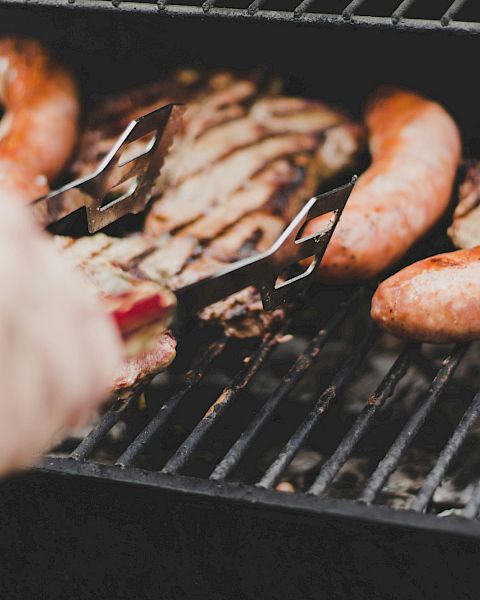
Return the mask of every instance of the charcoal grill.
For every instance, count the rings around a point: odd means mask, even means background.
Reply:
[[[369,321],[368,306],[373,287],[313,290],[311,302],[255,342],[230,340],[214,329],[194,329],[181,341],[179,355],[171,369],[139,392],[130,402],[110,406],[90,431],[78,432],[45,457],[33,471],[8,480],[0,486],[0,587],[4,597],[93,598],[325,598],[476,598],[480,544],[480,464],[475,434],[480,408],[477,344],[435,348],[401,343],[379,333]],[[477,55],[480,9],[472,0],[380,2],[371,0],[331,1],[206,0],[203,4],[85,0],[2,1],[0,31],[34,34],[51,45],[78,70],[87,105],[95,94],[149,81],[166,67],[189,64],[250,69],[261,64],[285,77],[290,92],[316,96],[345,105],[358,115],[362,100],[378,82],[408,85],[445,103],[462,127],[467,154],[479,154],[478,96],[458,66]],[[442,223],[406,260],[448,248]],[[455,478],[458,487],[450,494],[444,492]]]

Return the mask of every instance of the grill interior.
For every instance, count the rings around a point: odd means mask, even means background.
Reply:
[[[248,490],[279,488],[302,495],[349,499],[354,505],[377,504],[446,516],[476,517],[480,503],[477,417],[480,405],[477,370],[479,345],[450,347],[411,346],[377,333],[368,321],[370,287],[359,289],[317,290],[314,300],[262,340],[241,342],[227,339],[213,329],[194,329],[179,345],[179,356],[171,369],[156,380],[127,405],[112,406],[89,431],[78,432],[39,464],[43,470],[105,478],[126,477],[132,482],[143,483],[147,473],[156,473],[150,483],[159,488],[176,476],[184,487],[200,480],[214,481],[218,498],[227,493],[223,483],[239,483]],[[75,0],[70,8],[109,8],[97,11],[61,9],[62,2],[3,8],[0,30],[37,35],[58,50],[76,69],[84,91],[86,110],[97,93],[111,92],[153,79],[172,67],[188,65],[250,69],[256,65],[279,73],[287,83],[287,92],[320,98],[343,105],[359,116],[364,98],[379,82],[410,86],[443,102],[462,126],[467,156],[479,153],[478,99],[471,89],[465,94],[464,70],[455,68],[476,50],[476,38],[446,35],[463,28],[476,33],[478,26],[472,2],[444,3],[433,12],[426,10],[427,2],[350,2],[343,16],[320,7],[322,2],[282,3],[282,10],[273,10],[267,1],[241,6],[211,1],[200,6]],[[449,248],[438,231],[415,250],[410,259]],[[241,14],[276,21],[271,23],[229,19]],[[390,59],[388,66],[378,60],[378,48]],[[440,18],[450,10],[451,23],[442,26]],[[407,26],[419,32],[382,30]],[[200,22],[195,16],[206,12],[213,18]],[[328,28],[336,22],[359,27]],[[340,3],[324,2],[334,11]],[[327,24],[320,32],[314,20]],[[186,19],[165,19],[170,13]],[[361,25],[382,25],[371,30]]]
[[[478,576],[480,482],[478,345],[450,347],[413,346],[376,332],[367,316],[374,283],[361,289],[315,289],[310,302],[262,340],[226,340],[218,330],[198,327],[181,339],[177,361],[127,405],[111,406],[90,429],[79,430],[40,462],[37,469],[0,484],[0,588],[4,597],[93,598],[251,599],[412,598],[475,598]],[[480,155],[479,97],[465,66],[478,52],[476,35],[450,35],[480,32],[480,13],[476,1],[353,1],[319,0],[312,2],[257,0],[184,3],[92,0],[2,0],[0,33],[25,33],[40,38],[77,70],[87,112],[96,95],[146,83],[179,66],[271,71],[284,79],[287,93],[315,97],[343,106],[359,119],[365,97],[380,83],[408,86],[444,103],[462,129],[466,157]],[[444,223],[410,253],[405,262],[448,249]],[[450,6],[458,10],[446,26],[440,21]]]
[[[56,469],[64,459],[111,465],[118,469],[153,470],[163,474],[235,482],[263,488],[351,499],[366,504],[375,503],[438,514],[476,517],[480,500],[477,484],[480,474],[480,458],[475,454],[480,432],[474,425],[480,409],[480,395],[474,395],[479,379],[475,374],[479,349],[478,344],[441,347],[410,345],[379,334],[368,319],[369,289],[320,291],[314,303],[295,314],[277,330],[269,331],[261,341],[228,340],[215,331],[193,331],[179,343],[180,354],[172,370],[160,376],[131,402],[111,407],[91,430],[65,441],[51,456],[59,461],[43,460],[43,466]]]

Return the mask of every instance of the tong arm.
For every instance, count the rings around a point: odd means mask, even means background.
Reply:
[[[89,232],[93,233],[129,213],[135,214],[144,210],[151,194],[155,180],[159,173],[174,137],[179,128],[184,107],[176,104],[170,104],[130,122],[111,150],[94,173],[74,181],[32,202],[32,209],[37,220],[44,226],[52,224],[82,207],[86,207]],[[127,159],[122,159],[128,146],[150,134],[151,138],[145,150]],[[132,179],[131,185],[119,196],[109,200],[108,195],[113,189]]]
[[[311,283],[311,279],[323,256],[356,180],[355,176],[351,182],[324,194],[311,198],[298,213],[270,249],[256,256],[238,261],[213,275],[177,290],[176,295],[183,309],[191,313],[196,311],[251,285],[257,287],[261,294],[264,310],[272,310],[304,293]],[[277,281],[286,267],[314,255],[312,262],[304,272],[286,281]],[[301,235],[307,223],[313,219],[328,213],[332,213],[324,228],[314,234],[302,238]]]

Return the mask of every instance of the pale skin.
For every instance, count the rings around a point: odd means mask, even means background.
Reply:
[[[0,226],[0,294],[0,475],[33,463],[38,455],[48,447],[63,429],[86,420],[101,401],[105,399],[122,359],[121,341],[113,321],[106,315],[93,291],[89,289],[84,280],[55,250],[45,234],[39,230],[25,207],[3,196]]]

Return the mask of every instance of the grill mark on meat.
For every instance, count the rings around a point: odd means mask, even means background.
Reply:
[[[177,274],[184,266],[193,253],[198,243],[194,237],[188,236],[169,239],[167,243],[150,254],[141,261],[136,267],[136,272],[142,277],[155,280],[162,280]]]
[[[233,224],[246,214],[261,208],[267,209],[271,208],[275,212],[281,213],[282,208],[287,201],[281,192],[285,190],[290,190],[298,175],[294,166],[286,160],[280,159],[272,163],[246,184],[245,188],[231,195],[225,202],[214,207],[203,216],[191,225],[180,231],[181,235],[187,234],[192,235],[203,242],[212,239],[221,233],[224,229]]]
[[[173,190],[168,190],[161,199],[154,204],[146,223],[146,232],[155,235],[165,230],[174,230],[200,217],[211,206],[225,199],[230,194],[234,192],[269,163],[278,158],[314,149],[317,142],[314,136],[306,135],[286,135],[263,140],[254,145],[236,152],[225,160],[200,174],[189,179]],[[228,178],[223,174],[228,172]]]
[[[273,244],[285,227],[284,221],[279,217],[259,212],[255,212],[246,216],[241,219],[220,236],[214,239],[212,243],[205,248],[204,256],[225,261],[233,261],[240,257],[240,251],[243,245],[257,236],[257,242],[254,249],[257,252],[261,252],[267,249]],[[259,236],[257,232],[261,232]]]
[[[173,290],[223,269],[230,262],[266,249],[273,243],[303,202],[315,193],[319,183],[351,165],[363,141],[363,130],[351,124],[343,113],[313,100],[273,96],[273,87],[268,83],[263,90],[253,77],[246,86],[243,80],[228,74],[217,74],[188,86],[189,102],[183,129],[174,144],[157,183],[159,199],[155,199],[144,229],[153,247],[130,262],[128,267],[136,276],[154,280],[166,277]],[[284,311],[263,312],[259,294],[251,287],[201,311],[200,319],[222,322],[228,333],[241,336],[259,334],[274,318],[282,318]],[[126,113],[144,108],[141,95],[120,115],[126,123]],[[110,145],[98,146],[107,135],[92,131],[91,138],[102,151],[109,151]],[[160,85],[157,89],[158,98],[167,98]],[[115,122],[113,118],[110,122],[110,135]],[[148,105],[157,100],[151,95]],[[90,149],[85,155],[94,156]]]
[[[137,388],[143,385],[157,374],[162,371],[170,365],[176,356],[176,341],[170,332],[165,332],[159,335],[153,347],[149,350],[134,358],[127,360],[121,368],[114,383],[115,394],[117,398],[129,397]]]

